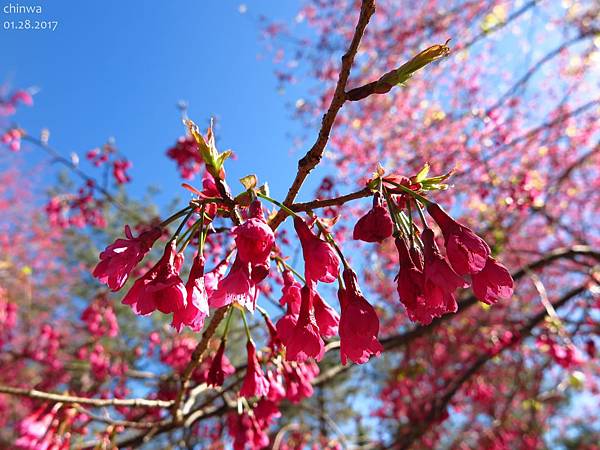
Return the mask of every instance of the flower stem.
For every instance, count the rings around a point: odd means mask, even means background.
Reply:
[[[412,208],[410,199],[408,199],[407,204],[407,213],[409,226],[411,246],[413,243],[413,230],[414,232],[413,225]]]
[[[318,219],[316,219],[317,226],[326,238],[327,240],[334,248],[341,260],[345,269],[349,269],[350,267],[346,259],[341,251],[330,232],[324,227]]]
[[[161,228],[166,226],[172,222],[185,214],[192,207],[188,206],[187,207],[179,211],[163,221],[159,225]]]
[[[398,224],[399,218],[397,217],[396,206],[390,194],[387,189],[384,187],[382,182],[382,189],[385,199],[386,197],[386,202],[392,218],[393,218],[394,236],[400,235],[400,229]]]
[[[188,228],[181,237],[182,246],[178,253],[180,253],[184,251],[193,238],[194,231],[197,229],[200,224],[200,221],[196,221],[190,228]]]
[[[240,312],[242,317],[245,330],[248,341],[253,342],[250,332],[246,317],[245,312],[244,310],[240,309]]]
[[[276,200],[271,198],[266,195],[256,191],[256,195],[274,204],[279,207],[289,215],[294,216],[298,216],[297,214],[282,203]]]
[[[184,227],[189,219],[194,213],[196,211],[192,210],[185,216],[185,217],[183,221],[180,224],[175,233],[171,239],[171,241],[176,239],[178,238],[181,231]]]
[[[223,339],[225,341],[227,338],[234,310],[231,306],[226,321],[222,337],[222,341]]]
[[[291,266],[288,264],[282,259],[278,257],[277,256],[277,261],[284,266],[284,269],[288,269],[289,270],[298,278],[304,283],[306,283],[304,277]]]
[[[428,205],[434,203],[429,200],[428,199],[412,190],[401,184],[390,181],[385,181],[392,184],[401,190],[405,193],[410,195],[421,202],[422,203],[427,206]]]
[[[417,210],[422,221],[425,227],[429,229],[428,224],[426,217],[423,212],[422,209],[421,205],[417,202],[415,202],[416,207],[417,205]]]

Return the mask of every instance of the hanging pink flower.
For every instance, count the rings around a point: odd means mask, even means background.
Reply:
[[[340,288],[338,292],[341,308],[341,316],[339,325],[340,343],[340,355],[342,364],[346,364],[348,358],[358,364],[362,364],[368,361],[371,355],[377,356],[384,350],[377,338],[379,331],[379,320],[374,309],[364,297],[358,286],[356,275],[351,269],[344,269],[343,278],[346,285],[344,289]]]
[[[330,244],[319,238],[311,231],[306,223],[300,217],[294,217],[294,226],[301,243],[304,258],[306,282],[319,281],[330,283],[336,280],[339,272],[339,258]]]
[[[157,227],[142,233],[137,237],[133,237],[130,227],[126,224],[125,229],[126,239],[118,239],[112,244],[107,247],[104,251],[100,253],[100,261],[95,268],[93,272],[94,277],[98,278],[101,282],[107,284],[113,292],[121,289],[127,280],[130,273],[149,251],[155,242],[161,235],[161,230]]]
[[[253,343],[249,340],[246,345],[247,351],[247,368],[246,375],[239,393],[240,396],[247,397],[262,397],[268,394],[269,387],[269,383],[262,370],[256,355],[256,349]]]
[[[266,432],[266,428],[263,428],[254,414],[248,414],[246,411],[239,415],[237,411],[233,411],[228,414],[227,419],[227,423],[230,435],[233,439],[233,450],[244,450],[248,449],[257,450],[268,447],[269,443],[269,438]]]
[[[210,299],[213,294],[217,289],[219,283],[224,276],[227,270],[227,261],[224,261],[219,264],[211,271],[204,275],[204,284],[210,304]]]
[[[183,254],[178,254],[176,250],[176,240],[172,240],[165,248],[164,255],[153,268],[137,280],[123,299],[122,303],[130,305],[136,314],[146,315],[158,310],[166,314],[172,313],[186,307],[187,292],[185,286],[179,276],[179,271],[183,262]]]
[[[41,407],[20,421],[16,426],[19,437],[15,440],[15,447],[20,450],[69,450],[71,441],[71,432],[64,432],[59,434],[58,430],[62,419],[65,425],[69,425],[73,422],[74,416],[72,408],[65,413],[61,413],[59,409],[61,405],[59,404],[54,406],[50,409],[46,406]],[[59,415],[65,416],[59,419]]]
[[[269,390],[267,396],[268,399],[274,402],[278,402],[284,398],[286,394],[286,391],[283,385],[283,377],[281,373],[273,370],[267,370],[267,378],[269,382]]]
[[[186,286],[186,304],[185,308],[178,310],[173,313],[173,319],[171,324],[179,333],[185,324],[194,331],[198,332],[203,328],[205,319],[209,313],[208,298],[204,282],[204,265],[205,261],[200,251],[194,259]]]
[[[379,194],[375,194],[373,198],[373,207],[368,213],[359,219],[354,228],[353,235],[353,239],[357,240],[361,240],[365,242],[381,242],[392,235],[393,231],[393,223],[387,208],[383,205]]]
[[[457,275],[452,269],[446,260],[440,253],[435,242],[434,234],[432,230],[428,228],[423,231],[422,237],[424,245],[424,293],[426,306],[434,317],[440,317],[444,314],[457,312],[457,304],[455,298],[455,293],[456,289],[469,286],[464,279]]]
[[[329,337],[337,335],[339,323],[339,314],[314,290],[313,300],[314,306],[314,314],[318,328],[322,337]]]
[[[283,278],[282,296],[278,302],[282,305],[288,305],[288,309],[297,315],[299,313],[301,301],[301,291],[302,285],[296,281],[291,271],[286,269],[282,274]]]
[[[273,354],[277,353],[282,344],[282,342],[277,331],[276,327],[268,316],[265,315],[264,318],[267,329],[269,333],[269,343],[268,345],[271,350]]]
[[[250,218],[240,225],[232,229],[238,252],[238,257],[244,262],[254,265],[260,265],[265,263],[268,259],[275,241],[274,234],[272,230],[265,221],[260,202],[256,199],[250,206]]]
[[[223,339],[214,356],[207,375],[206,381],[209,386],[222,386],[224,382],[225,377],[232,375],[235,371],[235,369],[231,364],[228,358],[224,355],[226,340]]]
[[[292,338],[298,319],[298,315],[299,311],[295,313],[292,308],[290,303],[288,305],[286,314],[280,318],[277,322],[276,327],[277,333],[280,339],[283,343],[288,342]]]
[[[494,304],[500,299],[508,299],[512,296],[514,283],[509,271],[503,265],[499,263],[493,258],[489,257],[484,268],[479,272],[472,275],[473,290],[478,300],[488,304]]]
[[[439,205],[432,203],[427,206],[428,211],[441,229],[445,239],[446,253],[451,265],[458,275],[464,275],[477,273],[483,269],[490,254],[490,249],[483,239],[478,236],[470,229],[460,224],[450,217]]]
[[[238,256],[233,263],[229,272],[226,276],[219,281],[217,290],[213,292],[209,299],[210,307],[219,308],[235,302],[245,307],[252,312],[254,311],[258,293],[255,283],[251,278],[250,265],[241,261]]]
[[[312,396],[314,391],[312,381],[319,373],[318,365],[313,360],[308,360],[307,362],[301,363],[290,362],[284,361],[282,365],[284,378],[286,385],[286,399],[293,403],[297,403]]]
[[[315,358],[318,362],[322,359],[324,352],[324,344],[315,320],[312,300],[313,294],[311,289],[305,285],[301,291],[302,300],[299,315],[295,326],[287,333],[282,334],[281,337],[286,347],[286,359],[289,361],[306,361],[310,357]]]
[[[131,161],[124,159],[121,159],[113,161],[113,176],[118,184],[124,184],[130,182],[131,178],[127,172],[132,166]]]
[[[434,316],[430,308],[427,307],[427,302],[424,291],[425,280],[420,260],[415,253],[415,258],[412,257],[406,243],[403,238],[397,237],[395,243],[399,253],[399,262],[400,268],[397,277],[397,289],[400,299],[406,310],[410,320],[424,324],[430,323]]]

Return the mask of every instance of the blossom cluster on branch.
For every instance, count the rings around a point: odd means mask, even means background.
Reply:
[[[597,448],[597,413],[587,406],[598,392],[600,372],[597,359],[599,234],[598,229],[598,100],[593,65],[598,57],[596,6],[586,1],[563,2],[560,7],[536,1],[511,4],[499,1],[413,4],[394,0],[307,0],[290,27],[258,17],[267,47],[273,48],[282,89],[308,72],[321,93],[294,101],[294,112],[307,130],[318,128],[315,140],[300,160],[285,197],[278,200],[252,174],[232,183],[228,162],[231,152],[217,150],[212,124],[204,135],[192,121],[185,120],[187,132],[167,151],[193,197],[162,221],[147,200],[138,202],[127,194],[132,165],[112,141],[84,153],[65,156],[51,146],[47,129],[38,138],[12,120],[21,105],[32,105],[34,89],[0,92],[0,164],[39,149],[81,181],[80,185],[58,182],[41,212],[33,207],[34,175],[14,167],[0,173],[0,447],[33,449],[165,447],[259,449],[424,448],[479,449]],[[330,169],[308,201],[296,201],[306,179],[326,159]]]

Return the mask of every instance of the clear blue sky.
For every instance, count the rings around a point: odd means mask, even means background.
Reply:
[[[0,29],[2,56],[1,82],[7,82],[14,87],[39,86],[34,108],[22,108],[16,118],[18,123],[33,133],[44,127],[51,129],[51,144],[66,154],[75,150],[82,159],[86,151],[105,142],[113,135],[118,146],[134,163],[132,192],[139,193],[149,184],[159,185],[165,192],[159,199],[166,200],[182,194],[175,164],[165,158],[164,152],[184,131],[176,105],[179,99],[189,101],[189,116],[204,127],[211,114],[219,118],[218,136],[220,149],[232,148],[239,157],[227,165],[235,189],[234,180],[250,172],[258,173],[260,181],[269,181],[273,194],[282,197],[294,173],[299,154],[290,154],[291,144],[290,133],[297,135],[298,125],[292,122],[286,104],[296,100],[290,93],[283,95],[277,92],[272,60],[259,37],[260,30],[255,18],[260,14],[288,21],[297,13],[299,1],[247,1],[248,14],[241,15],[238,10],[241,1],[155,0],[108,1],[30,0],[12,1],[0,0],[0,16],[2,20],[23,20],[25,16],[7,16],[1,9],[8,4],[41,5],[44,13],[30,18],[60,21],[56,31],[21,31]]]

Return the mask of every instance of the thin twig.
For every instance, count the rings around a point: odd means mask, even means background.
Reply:
[[[352,66],[361,40],[371,17],[375,11],[375,0],[362,0],[360,14],[350,46],[342,58],[342,64],[335,90],[329,107],[323,118],[317,140],[306,154],[298,163],[298,171],[282,204],[291,207],[303,183],[310,172],[318,165],[321,160],[337,115],[346,100],[345,91]],[[282,223],[286,216],[285,212],[281,208],[270,222],[271,229],[275,229]]]

